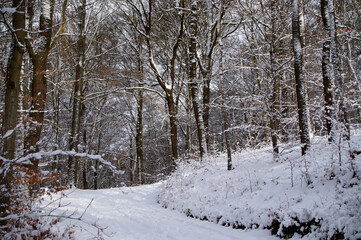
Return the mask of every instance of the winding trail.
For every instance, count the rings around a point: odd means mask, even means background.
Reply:
[[[134,240],[223,240],[233,240],[240,239],[244,240],[273,239],[279,239],[270,235],[269,231],[259,230],[255,230],[243,231],[221,226],[214,223],[199,220],[187,217],[183,214],[173,210],[163,208],[156,202],[157,196],[161,187],[161,183],[134,187],[130,187],[96,190],[76,190],[62,200],[62,204],[70,204],[60,209],[68,212],[77,211],[74,216],[80,216],[93,198],[93,201],[82,218],[83,222],[68,220],[63,220],[60,224],[60,229],[71,223],[78,225],[75,232],[75,239],[93,239],[97,234],[97,229],[86,223],[96,223],[101,226],[106,228],[102,236],[105,239]]]

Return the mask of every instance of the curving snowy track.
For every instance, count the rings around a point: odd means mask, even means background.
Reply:
[[[203,240],[229,240],[242,239],[246,240],[271,239],[278,239],[270,235],[269,231],[258,230],[246,231],[223,227],[217,224],[190,218],[181,213],[168,209],[162,208],[156,201],[157,195],[162,184],[158,183],[157,184],[126,188],[119,188],[100,190],[76,190],[62,200],[62,205],[70,203],[68,206],[60,208],[68,213],[77,210],[75,216],[80,216],[93,198],[93,201],[82,218],[82,221],[64,220],[60,223],[60,228],[64,228],[67,224],[76,224],[75,239],[93,239],[98,236],[97,229],[86,223],[96,223],[101,226],[106,228],[102,236],[105,239],[140,240]]]

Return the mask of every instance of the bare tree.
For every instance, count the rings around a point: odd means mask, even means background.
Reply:
[[[30,100],[30,107],[31,107],[29,115],[31,123],[25,138],[25,147],[29,153],[39,151],[39,144],[44,120],[47,89],[48,59],[49,53],[55,42],[63,30],[65,22],[62,23],[60,28],[53,39],[53,19],[55,0],[45,0],[40,3],[40,14],[38,24],[39,28],[36,32],[37,36],[33,42],[31,37],[26,38],[26,45],[32,64],[33,70],[32,74]],[[28,7],[27,11],[29,19],[29,26],[30,34],[32,34],[34,21],[34,8],[37,3],[33,0],[28,1]],[[32,164],[27,166],[34,171],[38,170],[39,159],[31,159]],[[67,1],[63,1],[63,16],[65,16]]]
[[[9,213],[8,209],[10,204],[10,192],[12,176],[12,167],[8,164],[7,160],[12,160],[15,158],[16,150],[16,128],[18,121],[18,103],[20,87],[21,68],[23,59],[23,55],[25,51],[25,2],[21,0],[12,0],[12,6],[15,10],[12,14],[12,25],[8,26],[12,36],[11,48],[6,68],[5,83],[5,105],[3,119],[3,149],[2,156],[5,158],[0,158],[0,189],[2,193],[0,195],[0,218],[6,218]],[[7,229],[3,229],[7,222],[6,220],[0,220],[0,237],[2,231]]]
[[[84,74],[85,64],[86,42],[85,23],[86,25],[86,12],[87,2],[86,0],[82,0],[77,10],[78,14],[78,25],[77,34],[76,63],[75,78],[73,90],[73,103],[72,116],[71,129],[69,143],[69,149],[72,151],[78,152],[78,148],[81,128],[81,124],[83,103],[83,94]],[[68,175],[70,179],[75,186],[79,185],[77,180],[78,178],[79,163],[77,158],[73,156],[69,156],[68,165]]]
[[[326,117],[325,117],[327,133],[328,133],[330,142],[333,141],[334,136],[332,136],[332,127],[334,119],[334,111],[333,89],[333,84],[331,72],[332,70],[331,65],[330,40],[327,36],[323,43],[322,56],[322,66],[323,88],[325,104],[325,113]],[[325,30],[329,35],[330,29],[330,20],[328,10],[328,0],[321,0],[321,14]]]
[[[333,120],[340,121],[341,125],[342,136],[349,140],[350,136],[349,121],[347,114],[347,110],[344,101],[345,97],[343,89],[343,81],[341,71],[340,57],[339,55],[336,24],[336,16],[333,1],[329,0],[321,0],[321,11],[325,29],[328,33],[328,38],[324,44],[324,55],[327,55],[324,60],[325,70],[324,81],[326,81],[326,85],[323,87],[327,88],[325,97],[326,103],[327,108],[329,104],[333,104],[335,110],[336,118]],[[328,89],[333,86],[335,87],[335,91],[331,95],[332,89]],[[333,96],[335,103],[331,102],[332,98]],[[331,58],[332,65],[328,64]],[[336,126],[332,125],[328,127],[333,128]],[[327,114],[331,115],[332,111]],[[329,82],[333,80],[333,84]],[[327,91],[331,91],[328,95]],[[333,137],[331,132],[331,134],[331,140]],[[332,71],[332,75],[330,74]]]
[[[226,98],[224,89],[225,81],[224,83],[225,73],[223,63],[224,59],[223,58],[223,45],[222,38],[220,38],[219,41],[219,52],[220,50],[219,57],[220,79],[220,83],[221,105],[221,111],[223,126],[223,130],[224,140],[226,148],[227,154],[227,170],[232,170],[232,155],[231,146],[230,139],[231,141],[230,135],[229,122],[226,107],[225,98]],[[221,24],[222,14],[223,8],[225,8],[223,1],[224,0],[220,0],[220,7],[218,24],[220,25],[218,27],[221,32],[222,27]]]
[[[196,78],[197,62],[197,25],[198,19],[197,15],[198,7],[198,0],[192,0],[191,5],[191,10],[189,32],[189,64],[190,64],[189,71],[189,81],[191,97],[193,106],[195,121],[196,121],[197,129],[198,142],[199,146],[200,158],[202,160],[207,151],[206,140],[204,133],[204,128],[203,117],[200,104],[199,105],[198,87],[198,83]]]
[[[302,155],[305,155],[310,146],[309,128],[307,104],[306,100],[307,98],[304,84],[303,63],[303,58],[301,38],[299,4],[298,0],[292,0],[292,32],[293,40],[294,62],[294,66],[296,85],[296,94],[297,98],[298,114],[300,135],[302,147]]]
[[[179,48],[184,32],[183,21],[184,23],[184,14],[177,15],[177,24],[173,25],[177,30],[175,41],[170,43],[166,41],[166,46],[173,46],[168,49],[165,57],[167,58],[166,70],[163,72],[160,71],[155,61],[154,53],[157,49],[154,48],[154,44],[153,29],[155,28],[153,14],[157,12],[153,10],[155,6],[157,6],[153,0],[149,0],[147,6],[144,5],[142,1],[132,1],[128,0],[129,7],[134,10],[135,18],[128,13],[125,9],[119,9],[122,11],[126,18],[139,34],[144,37],[147,47],[149,68],[155,76],[157,83],[164,92],[164,96],[167,106],[169,118],[169,126],[171,145],[171,168],[175,168],[175,161],[178,157],[178,122],[177,118],[180,93],[179,89],[182,85],[177,79],[177,77],[175,73]],[[173,29],[166,29],[158,29],[162,33],[169,30],[175,30]]]

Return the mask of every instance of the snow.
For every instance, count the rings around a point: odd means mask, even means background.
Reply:
[[[36,159],[40,159],[45,156],[54,156],[58,155],[71,156],[84,158],[93,160],[97,160],[101,163],[109,168],[113,173],[120,174],[124,174],[124,171],[120,170],[117,170],[115,166],[111,163],[103,159],[104,158],[100,155],[95,155],[87,153],[78,153],[74,151],[55,150],[50,152],[40,151],[36,153],[32,153],[27,155],[23,157],[21,157],[15,160],[16,163],[29,164],[31,164],[30,159],[34,158]]]
[[[49,0],[44,0],[42,3],[42,11],[44,18],[46,18],[48,20],[52,19],[51,18],[51,5]]]
[[[233,153],[233,171],[227,171],[227,158],[224,153],[214,157],[208,155],[204,161],[189,160],[178,163],[178,168],[168,180],[154,184],[135,187],[127,187],[99,190],[76,190],[60,201],[62,206],[53,213],[66,215],[76,211],[71,217],[76,218],[84,214],[80,221],[64,218],[57,226],[60,230],[71,224],[75,225],[75,239],[86,239],[97,237],[98,229],[94,225],[106,228],[101,236],[105,239],[223,239],[279,239],[271,234],[271,230],[280,237],[291,237],[297,239],[328,239],[342,231],[344,239],[361,239],[361,155],[356,155],[354,160],[349,160],[349,149],[361,149],[361,132],[354,132],[351,140],[340,145],[327,143],[327,138],[313,137],[312,146],[305,158],[300,155],[300,146],[280,145],[281,153],[278,162],[274,161],[271,146],[256,150],[244,150],[240,153]],[[289,235],[286,230],[293,226],[300,226],[299,232]],[[278,222],[280,228],[275,228],[274,220]],[[231,228],[226,226],[234,226],[245,230]],[[209,221],[198,220],[205,218]],[[357,177],[352,176],[354,171]]]
[[[84,210],[93,198],[93,200],[83,217],[83,221],[78,221],[66,219],[62,220],[57,226],[60,231],[68,225],[76,224],[74,239],[92,239],[97,236],[97,229],[90,225],[95,223],[102,227],[106,227],[102,236],[105,239],[142,240],[155,239],[159,240],[163,239],[212,240],[233,240],[242,239],[247,240],[266,239],[278,239],[265,230],[251,230],[247,231],[228,228],[205,221],[190,218],[179,212],[163,208],[157,202],[157,197],[162,188],[162,183],[156,183],[156,184],[133,187],[127,187],[99,190],[69,190],[68,197],[61,200],[62,204],[66,206],[57,210],[58,214],[67,210],[67,213],[78,212],[72,216],[77,217],[82,215]]]
[[[2,8],[1,11],[3,13],[11,13],[12,14],[16,12],[17,11],[16,8]]]
[[[309,223],[313,231],[304,237],[308,239],[326,239],[339,232],[343,232],[346,239],[361,239],[361,184],[359,178],[352,177],[352,167],[348,158],[349,154],[345,145],[340,146],[342,159],[339,168],[338,146],[327,144],[327,139],[319,139],[315,137],[313,141],[313,147],[306,158],[301,157],[299,147],[289,149],[285,146],[281,147],[283,151],[278,162],[273,161],[272,147],[256,150],[247,150],[233,155],[233,162],[234,170],[227,171],[227,157],[223,154],[201,163],[180,163],[177,171],[164,185],[163,190],[159,196],[159,201],[162,205],[199,218],[205,218],[219,225],[231,225],[248,229],[257,228],[272,228],[274,219],[281,224],[276,235],[284,237],[284,230],[288,227],[302,223]],[[361,139],[358,134],[351,140],[352,149],[361,149]],[[359,156],[353,161],[357,176],[361,176],[361,157]],[[306,184],[310,179],[311,185]],[[294,238],[298,239],[297,233]]]

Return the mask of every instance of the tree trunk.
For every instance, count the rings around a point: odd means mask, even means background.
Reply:
[[[219,28],[220,28],[220,23],[225,13],[226,7],[222,2],[222,7],[219,7],[219,15],[216,23],[212,25],[209,33],[209,37],[204,56],[204,65],[200,64],[201,72],[203,79],[203,105],[202,114],[203,120],[202,118],[204,129],[204,134],[206,145],[207,151],[209,151],[210,144],[209,133],[210,104],[211,90],[210,86],[212,77],[212,59],[214,52],[214,50],[218,44],[221,32]]]
[[[12,26],[14,30],[12,38],[11,47],[6,70],[5,83],[5,102],[3,120],[2,126],[3,130],[3,135],[4,140],[3,144],[2,155],[5,159],[11,160],[15,158],[16,148],[16,133],[15,129],[17,124],[17,115],[20,86],[20,77],[23,55],[25,49],[24,45],[25,41],[25,3],[21,0],[13,0],[12,6],[17,8],[12,17]],[[2,169],[0,176],[0,188],[2,192],[0,195],[0,218],[8,216],[9,212],[8,213],[10,202],[10,190],[12,178],[12,166],[7,165],[4,161],[0,159],[0,169]],[[6,231],[5,226],[7,224],[7,220],[0,220],[0,236],[2,235],[1,231]],[[6,172],[5,169],[9,169]]]
[[[271,117],[270,121],[271,133],[271,137],[273,152],[273,156],[274,160],[277,160],[279,155],[278,139],[280,118],[280,104],[279,100],[280,84],[280,77],[278,76],[274,76],[273,81],[273,89],[270,109],[271,107]]]
[[[80,135],[83,99],[83,93],[84,71],[85,58],[86,42],[86,37],[84,32],[85,28],[86,4],[86,0],[82,0],[82,5],[78,7],[79,21],[78,28],[77,51],[77,61],[74,86],[73,105],[72,120],[70,137],[69,142],[69,150],[77,152],[78,148]],[[79,165],[77,157],[69,156],[68,163],[68,175],[69,179],[73,185],[77,186],[78,172],[78,165]]]
[[[136,176],[135,178],[138,168],[136,159],[134,159],[133,152],[133,138],[131,133],[129,133],[129,165],[130,171],[129,178],[130,182],[132,185],[136,184]]]
[[[226,109],[224,86],[225,84],[224,78],[223,57],[223,45],[221,37],[219,41],[220,51],[219,67],[220,69],[220,88],[219,86],[221,97],[221,110],[223,125],[223,130],[224,140],[226,148],[227,154],[227,170],[232,170],[232,156],[230,138],[230,131],[228,125],[228,117]],[[224,8],[223,7],[223,0],[221,0],[220,3],[220,9]],[[221,29],[221,24],[219,19],[219,29]]]
[[[40,28],[39,39],[41,39],[41,43],[33,43],[39,46],[34,46],[27,40],[27,48],[33,64],[33,75],[31,87],[31,107],[29,116],[31,120],[30,128],[25,139],[25,147],[28,153],[39,152],[39,143],[44,119],[47,88],[47,63],[52,37],[52,26],[53,4],[54,3],[47,0],[42,2],[40,20]],[[38,169],[39,160],[34,158],[30,160],[32,164],[27,167],[36,172]]]
[[[332,131],[333,127],[332,127],[334,119],[334,115],[333,108],[334,110],[333,101],[333,89],[334,87],[332,81],[332,77],[331,72],[332,68],[330,60],[331,56],[330,48],[331,42],[328,37],[323,41],[322,58],[322,66],[323,88],[325,104],[325,117],[327,133],[329,137],[328,139],[330,143],[334,139]],[[321,14],[323,22],[327,35],[329,35],[330,29],[330,21],[328,11],[328,0],[321,0]]]
[[[297,106],[298,108],[299,123],[300,135],[302,147],[302,155],[305,155],[310,146],[309,128],[308,117],[307,105],[306,100],[306,91],[304,86],[303,65],[303,58],[301,40],[300,25],[298,5],[298,0],[292,0],[292,28],[293,42],[294,62],[294,66],[296,85]]]
[[[170,131],[171,137],[170,135],[171,141],[171,146],[172,156],[171,169],[172,171],[175,167],[175,161],[178,157],[178,144],[177,117],[176,119],[177,113],[175,103],[172,95],[167,94],[166,97],[169,115]]]
[[[192,138],[191,134],[192,118],[192,103],[191,105],[192,100],[190,88],[189,83],[187,87],[186,102],[186,109],[187,121],[186,125],[185,142],[185,150],[187,155],[191,153],[191,146]]]
[[[147,21],[144,26],[145,30],[146,41],[148,49],[148,58],[151,70],[153,71],[160,86],[165,93],[165,97],[167,104],[168,111],[169,117],[170,129],[171,149],[172,153],[170,167],[171,172],[176,166],[175,162],[178,157],[178,151],[177,114],[177,103],[174,99],[174,94],[173,90],[175,81],[175,63],[178,49],[181,38],[183,34],[183,14],[181,14],[181,24],[179,34],[177,37],[176,43],[173,47],[171,62],[171,86],[169,87],[166,83],[163,78],[160,74],[157,67],[154,62],[150,35],[152,26],[152,0],[148,0],[148,12],[145,17]]]
[[[209,59],[209,68],[203,75],[204,80],[203,81],[203,109],[202,113],[204,129],[205,140],[206,142],[207,150],[209,150],[210,139],[209,138],[209,128],[210,108],[210,96],[211,90],[210,92],[211,74],[212,69],[211,64],[211,59]]]
[[[270,118],[271,137],[273,152],[273,156],[274,160],[278,159],[279,152],[278,141],[279,128],[280,108],[279,94],[280,90],[280,78],[276,69],[275,63],[276,53],[276,28],[275,24],[276,18],[275,1],[273,0],[271,2],[271,29],[270,52],[270,64],[271,76],[273,83],[273,88],[270,106],[271,115]]]
[[[196,56],[197,26],[197,1],[193,0],[191,5],[191,9],[192,13],[190,17],[190,34],[189,57],[190,64],[189,69],[189,80],[191,96],[193,107],[195,119],[197,127],[197,132],[199,147],[200,159],[202,160],[207,149],[205,141],[207,139],[203,136],[204,134],[204,128],[202,116],[200,106],[198,99],[198,86],[196,78],[196,74],[197,62]],[[205,104],[208,106],[210,104]]]
[[[140,167],[139,179],[141,184],[145,184],[145,167],[143,151],[143,100],[144,102],[143,95],[143,88],[142,90],[143,84],[143,79],[141,79],[139,85],[140,89],[138,90],[137,103],[137,113],[136,134],[136,149],[137,161]],[[139,66],[139,70],[141,70],[141,66]],[[140,62],[139,65],[141,64]]]
[[[335,12],[334,6],[332,0],[327,0],[327,5],[329,20],[329,31],[330,45],[331,57],[333,69],[334,80],[335,90],[336,110],[335,114],[337,114],[337,120],[341,122],[341,127],[342,135],[346,140],[350,140],[350,127],[347,112],[346,106],[344,102],[345,97],[343,89],[343,81],[341,73],[341,67],[338,47],[337,31],[336,27]]]

